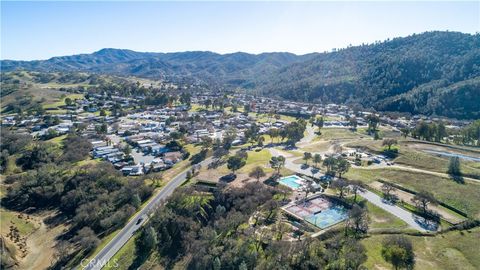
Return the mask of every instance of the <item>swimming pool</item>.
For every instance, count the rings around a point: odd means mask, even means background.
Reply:
[[[337,205],[333,205],[329,207],[329,208],[315,214],[310,215],[305,218],[306,221],[322,229],[324,229],[340,222],[346,219],[348,215],[346,210],[343,206]]]
[[[294,175],[290,175],[292,176],[285,177],[279,180],[279,183],[287,186],[295,190],[300,188],[301,187],[303,183],[303,179],[301,177]]]

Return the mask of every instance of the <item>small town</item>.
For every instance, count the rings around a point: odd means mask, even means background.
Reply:
[[[144,109],[134,109],[145,97],[122,98],[118,96],[112,96],[112,101],[106,102],[108,97],[97,94],[87,94],[88,98],[64,98],[65,104],[59,106],[60,110],[65,110],[64,114],[49,114],[25,116],[7,116],[2,119],[2,126],[14,128],[15,133],[28,135],[41,140],[57,140],[76,130],[80,130],[80,135],[92,144],[91,157],[96,160],[103,160],[111,163],[125,175],[141,175],[166,170],[187,157],[190,153],[175,143],[180,139],[185,145],[200,145],[205,140],[212,141],[224,141],[227,136],[232,146],[245,146],[250,142],[245,133],[255,129],[254,136],[263,138],[259,145],[274,146],[273,141],[279,134],[274,137],[275,131],[279,131],[295,119],[302,119],[314,126],[327,129],[343,129],[348,130],[368,127],[369,117],[374,116],[378,124],[398,133],[414,130],[420,122],[428,124],[444,120],[445,128],[459,130],[468,125],[469,121],[462,121],[416,116],[408,119],[404,117],[393,118],[366,111],[356,111],[344,105],[326,104],[321,106],[305,103],[292,102],[242,95],[223,96],[201,93],[196,96],[189,96],[185,105],[180,102],[166,106],[148,106]],[[372,163],[386,162],[388,158],[384,156],[355,150],[352,154],[368,157],[366,161]],[[117,107],[124,108],[124,116],[112,115],[112,111]],[[83,93],[76,93],[71,96],[84,97]],[[452,135],[447,140],[455,141],[456,137]],[[271,138],[271,142],[264,142],[267,136]],[[175,147],[168,147],[169,143],[174,143]],[[221,103],[213,103],[220,100],[226,101]]]
[[[480,235],[480,8],[479,2],[416,2],[270,1],[266,2],[80,1],[2,1],[0,80],[0,269],[12,270],[164,270],[315,270],[319,269],[340,270],[437,270],[480,269],[478,246]]]
[[[282,239],[293,241],[310,237],[318,237],[330,231],[335,231],[355,219],[355,231],[383,231],[382,218],[378,217],[379,224],[368,219],[365,210],[355,208],[357,200],[392,220],[396,221],[393,230],[412,230],[422,234],[433,234],[469,220],[467,211],[443,203],[417,209],[417,202],[427,200],[428,194],[423,198],[400,182],[387,181],[369,173],[378,171],[387,173],[399,170],[406,173],[419,172],[438,177],[439,173],[416,166],[415,154],[427,158],[462,161],[473,169],[480,160],[479,155],[458,152],[453,159],[451,151],[438,142],[452,145],[466,142],[462,131],[473,125],[472,121],[437,118],[417,115],[412,117],[361,110],[344,105],[294,102],[239,93],[214,94],[207,89],[196,87],[194,91],[180,90],[191,87],[171,84],[159,85],[157,97],[149,101],[145,96],[133,95],[121,98],[119,93],[105,94],[101,86],[64,88],[57,99],[40,110],[17,113],[2,118],[2,128],[12,135],[28,137],[38,142],[36,151],[47,151],[60,145],[64,148],[64,154],[81,168],[107,162],[121,175],[149,186],[150,194],[161,188],[171,176],[186,184],[199,194],[229,187],[242,188],[258,185],[278,189],[282,197],[274,203],[275,215],[254,208],[247,224],[259,233],[280,233]],[[149,200],[145,208],[138,212],[132,227],[142,225],[148,217],[147,212],[159,206],[160,201]],[[462,181],[478,181],[474,173],[473,178],[461,177]],[[406,154],[408,158],[399,157],[399,149]],[[149,86],[134,82],[139,89]],[[353,208],[357,216],[351,217]]]

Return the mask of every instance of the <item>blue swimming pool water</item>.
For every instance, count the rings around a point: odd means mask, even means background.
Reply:
[[[297,189],[301,187],[301,185],[295,182],[300,179],[296,176],[293,175],[288,177],[283,178],[279,181],[280,183],[285,185],[288,186],[293,189]]]
[[[304,219],[314,225],[322,229],[326,228],[344,220],[347,218],[347,210],[343,207],[339,205],[335,205],[337,206],[333,206],[326,210],[324,210],[316,214],[313,214]]]

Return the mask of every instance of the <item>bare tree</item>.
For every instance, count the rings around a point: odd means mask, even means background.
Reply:
[[[393,191],[395,191],[395,187],[391,184],[387,182],[384,182],[381,187],[383,194],[384,198],[388,200],[391,199],[392,194],[390,193]]]
[[[348,218],[346,222],[346,231],[345,229],[346,234],[349,230],[353,231],[354,235],[357,236],[361,233],[366,233],[368,229],[368,215],[366,210],[357,205],[354,205],[350,210],[348,216]]]
[[[412,198],[412,202],[414,202],[416,206],[422,210],[426,215],[427,213],[429,204],[433,204],[436,205],[437,203],[437,201],[432,193],[427,191],[420,191]]]
[[[365,185],[362,181],[356,180],[351,180],[353,181],[349,181],[351,186],[351,188],[354,194],[354,204],[356,201],[358,192],[364,192],[365,190]]]
[[[396,144],[398,143],[396,139],[390,138],[385,138],[382,143],[383,146],[387,146],[389,151],[390,149],[391,151],[391,146]]]
[[[348,182],[345,180],[340,178],[332,182],[331,185],[332,188],[337,189],[340,193],[340,198],[342,198],[344,197],[344,193],[347,186],[348,186]]]
[[[251,172],[249,173],[249,177],[252,177],[256,179],[257,181],[258,182],[260,178],[265,177],[266,175],[263,169],[259,166],[253,168]]]

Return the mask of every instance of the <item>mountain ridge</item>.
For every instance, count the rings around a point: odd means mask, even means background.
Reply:
[[[228,88],[243,88],[255,93],[298,101],[354,103],[380,110],[384,110],[447,116],[459,118],[480,118],[480,110],[475,105],[471,105],[472,100],[480,104],[480,35],[445,31],[433,31],[393,39],[366,45],[355,46],[324,53],[315,53],[300,55],[284,52],[252,54],[241,52],[223,54],[207,51],[195,51],[168,53],[138,52],[126,49],[105,48],[91,54],[84,54],[51,58],[47,60],[27,61],[1,60],[2,71],[22,69],[47,72],[55,71],[72,72],[78,71],[166,79],[190,78],[200,82],[215,82]],[[459,100],[455,104],[470,104],[462,109],[452,108],[454,103],[445,98],[450,96]],[[433,104],[431,100],[435,100],[437,105]]]

